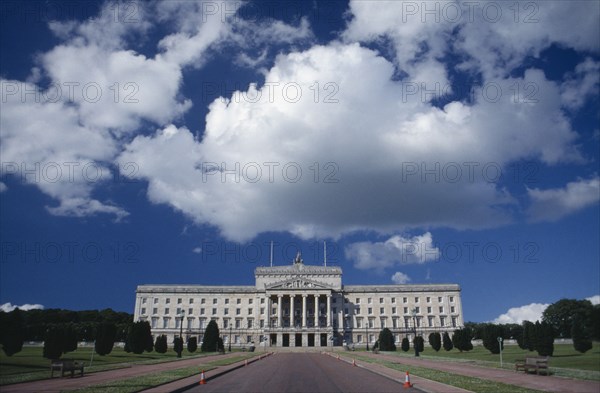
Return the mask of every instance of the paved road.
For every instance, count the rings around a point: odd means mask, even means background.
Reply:
[[[298,393],[337,392],[419,392],[414,389],[403,389],[402,384],[393,381],[347,363],[318,353],[279,353],[262,360],[251,364],[209,381],[206,385],[199,385],[185,392],[271,392],[275,393],[294,392]]]

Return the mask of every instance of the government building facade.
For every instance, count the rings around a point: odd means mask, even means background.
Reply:
[[[195,335],[200,343],[209,320],[216,321],[225,345],[230,344],[234,347],[261,346],[294,347],[321,347],[346,344],[358,346],[373,345],[382,329],[387,327],[392,331],[397,345],[405,336],[412,340],[415,334],[427,338],[430,332],[451,332],[464,326],[459,284],[391,285],[342,285],[342,268],[334,266],[305,265],[299,254],[291,264],[286,266],[256,267],[254,286],[155,285],[137,286],[134,321],[149,321],[154,336],[165,334],[170,344],[181,333],[185,339]]]

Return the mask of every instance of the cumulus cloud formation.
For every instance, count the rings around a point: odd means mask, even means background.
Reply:
[[[149,201],[165,204],[200,224],[216,226],[227,239],[243,242],[265,231],[287,231],[302,238],[333,237],[366,230],[392,237],[386,242],[351,247],[349,253],[359,266],[370,264],[360,255],[381,254],[387,267],[400,262],[392,254],[396,241],[406,240],[393,233],[420,233],[431,228],[491,228],[510,223],[519,201],[506,189],[498,186],[495,175],[513,162],[530,158],[549,165],[583,161],[577,148],[578,136],[563,108],[579,109],[585,100],[573,91],[584,92],[586,97],[597,91],[597,63],[586,58],[563,83],[551,80],[539,69],[525,67],[521,72],[513,73],[526,56],[535,56],[552,44],[597,53],[599,4],[568,2],[531,3],[537,10],[522,9],[515,23],[507,4],[497,3],[505,17],[491,24],[481,9],[457,20],[423,21],[423,10],[405,8],[409,5],[424,8],[425,2],[349,2],[349,22],[339,39],[323,45],[308,46],[315,39],[307,17],[290,24],[275,20],[249,21],[235,16],[242,2],[219,2],[217,12],[206,12],[215,2],[160,2],[140,3],[140,23],[115,24],[106,11],[103,17],[81,22],[52,22],[49,27],[63,42],[40,56],[28,82],[2,80],[3,85],[43,91],[42,100],[25,100],[15,91],[3,104],[1,152],[3,160],[19,164],[5,169],[1,175],[18,175],[22,169],[68,162],[91,163],[106,176],[91,181],[80,170],[55,182],[23,177],[59,202],[47,210],[53,214],[77,216],[107,213],[121,219],[128,214],[125,208],[95,197],[94,191],[113,175],[111,165],[116,163],[123,176],[146,180]],[[197,139],[180,121],[194,106],[181,92],[187,70],[201,71],[215,48],[239,48],[237,63],[262,68],[264,79],[211,103],[203,135]],[[579,188],[595,189],[598,179],[567,184],[566,190],[529,190],[532,217],[542,217],[541,209],[558,206],[554,220],[593,203]],[[471,100],[452,101],[439,108],[431,100],[448,94],[449,66],[441,60],[450,52],[461,56],[456,69],[482,76],[481,85],[474,86]],[[143,55],[131,49],[131,43],[148,32],[154,22],[169,27],[155,45],[156,53]],[[391,56],[363,45],[374,42],[389,42]],[[468,7],[468,2],[435,2],[434,7]],[[535,87],[534,97],[524,88],[515,92],[514,86]],[[537,23],[524,23],[523,17],[539,18]],[[126,171],[127,163],[136,163],[136,171]],[[483,86],[493,82],[493,92]]]
[[[594,296],[586,298],[586,300],[589,300],[593,305],[597,305],[600,304],[600,295],[594,295]]]
[[[600,177],[595,177],[591,179],[580,179],[574,182],[569,182],[564,188],[541,190],[536,188],[532,189],[528,189],[528,194],[531,200],[531,205],[528,211],[529,216],[532,221],[556,221],[565,216],[583,209],[589,206],[596,204],[600,201]]]
[[[398,284],[405,284],[411,281],[410,277],[407,275],[401,272],[396,272],[392,275],[391,279],[393,283]]]
[[[345,257],[354,262],[354,267],[364,270],[374,269],[377,271],[382,271],[393,266],[411,264],[422,264],[437,260],[440,255],[440,250],[433,245],[433,241],[431,233],[427,232],[422,235],[406,238],[398,235],[391,237],[384,242],[359,242],[348,245],[345,250]],[[407,277],[398,271],[399,275],[397,278]],[[396,275],[391,278],[394,280]]]
[[[9,302],[1,305],[0,306],[0,310],[4,312],[10,312],[18,308],[21,310],[26,311],[37,309],[44,309],[44,306],[40,304],[29,304],[17,305],[13,305]]]
[[[507,312],[501,315],[494,320],[493,319],[493,323],[502,324],[506,324],[513,323],[520,324],[526,320],[532,322],[541,321],[543,311],[550,305],[548,304],[533,303],[519,307],[510,308]]]

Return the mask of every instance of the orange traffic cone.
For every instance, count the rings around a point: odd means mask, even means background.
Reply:
[[[206,384],[206,380],[204,370],[202,370],[200,378],[200,380],[199,384],[201,385]]]
[[[410,382],[410,376],[408,371],[407,370],[405,378],[405,382],[403,386],[405,388],[409,388],[413,386]]]

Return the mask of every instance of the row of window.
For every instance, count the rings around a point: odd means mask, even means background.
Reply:
[[[447,327],[448,320],[453,328],[458,326],[458,317],[452,316],[449,320],[444,316],[435,317],[430,315],[426,319],[419,317],[414,318],[408,317],[404,317],[403,326],[401,326],[401,319],[398,317],[391,318],[391,326],[389,326],[387,318],[383,317],[379,319],[379,326],[375,326],[376,318],[369,317],[365,322],[361,317],[353,321],[349,318],[345,319],[344,324],[344,328],[350,329],[373,328],[383,328],[390,327],[396,329],[402,327],[408,329],[416,327]],[[223,318],[222,327],[226,329],[231,328],[264,328],[267,322],[263,319],[259,320],[258,326],[255,327],[254,318],[247,318],[244,324],[243,318],[236,318],[233,322],[228,318]],[[179,329],[181,326],[182,318],[162,317],[162,323],[160,324],[160,317],[151,317],[151,326],[153,329],[160,328],[166,329],[171,328]],[[188,329],[205,329],[209,319],[207,318],[200,318],[196,321],[195,317],[187,318],[185,327]],[[338,320],[334,318],[333,323],[334,328],[338,328]],[[277,323],[274,318],[271,322],[271,327],[277,327]],[[211,318],[211,320],[218,321],[218,318]],[[312,321],[307,321],[312,326]],[[326,325],[321,322],[321,326]]]
[[[432,303],[432,297],[428,296],[424,298],[427,304]],[[179,305],[183,304],[183,298],[177,298],[175,302]],[[449,303],[455,303],[455,296],[449,296]],[[242,299],[239,298],[235,299],[235,304],[242,305]],[[408,297],[402,297],[402,303],[407,304],[409,299]],[[380,305],[385,303],[385,298],[380,296],[379,301]],[[223,299],[225,305],[230,304],[230,300],[228,297]],[[141,303],[145,305],[148,301],[148,298],[141,298]],[[367,300],[367,304],[373,304],[373,298],[368,297]],[[200,304],[206,304],[207,299],[201,297]],[[418,297],[414,297],[414,303],[419,303],[421,298],[417,296]],[[391,304],[396,304],[396,297],[390,298]],[[159,298],[153,298],[153,304],[159,304]],[[194,298],[188,298],[188,304],[194,304]],[[212,304],[218,304],[218,298],[212,298]],[[361,298],[355,298],[355,304],[361,304]],[[437,299],[438,303],[443,303],[443,297],[439,296]],[[171,299],[169,298],[165,298],[165,304],[171,304]],[[254,300],[253,298],[248,298],[248,304],[252,305]],[[332,300],[333,304],[337,302],[337,298],[333,296]],[[261,304],[264,304],[265,298],[260,299]],[[350,300],[346,298],[344,300],[347,304]]]
[[[407,307],[403,307],[403,314],[406,315],[412,314],[413,309],[416,314],[421,314],[421,307],[418,306],[411,310]],[[354,315],[361,315],[361,307],[354,307]],[[427,314],[433,314],[433,307],[427,305],[426,310]],[[396,315],[398,314],[398,307],[391,307],[391,314]],[[242,308],[235,308],[235,315],[239,316],[242,315]],[[187,315],[190,316],[194,315],[194,309],[190,307],[187,311]],[[199,308],[199,315],[207,315],[205,308]],[[218,315],[218,308],[211,308],[211,315]],[[439,306],[438,309],[439,314],[444,314],[445,310],[444,306]],[[147,307],[141,307],[141,315],[147,315]],[[367,315],[373,315],[373,307],[367,307]],[[286,308],[281,311],[285,316],[289,316],[290,310]],[[246,309],[248,315],[253,315],[254,309],[251,307]],[[379,312],[380,315],[385,315],[386,311],[384,307],[380,307]],[[452,314],[456,313],[456,306],[450,306],[450,313]],[[152,315],[158,315],[158,308],[152,308]],[[170,315],[170,308],[164,308],[164,315]],[[274,307],[271,311],[271,315],[277,315],[277,307]],[[224,308],[222,314],[225,315],[229,315],[229,308]],[[177,308],[175,314],[175,315],[179,315],[183,312],[181,308]],[[260,311],[260,315],[265,315],[265,308],[261,306]],[[337,307],[333,307],[331,312],[335,315],[338,311]],[[349,308],[345,307],[344,310],[344,315],[349,315]],[[301,310],[295,310],[295,315],[301,315]],[[312,316],[312,308],[307,312]],[[321,309],[321,313],[325,313],[325,309]]]

